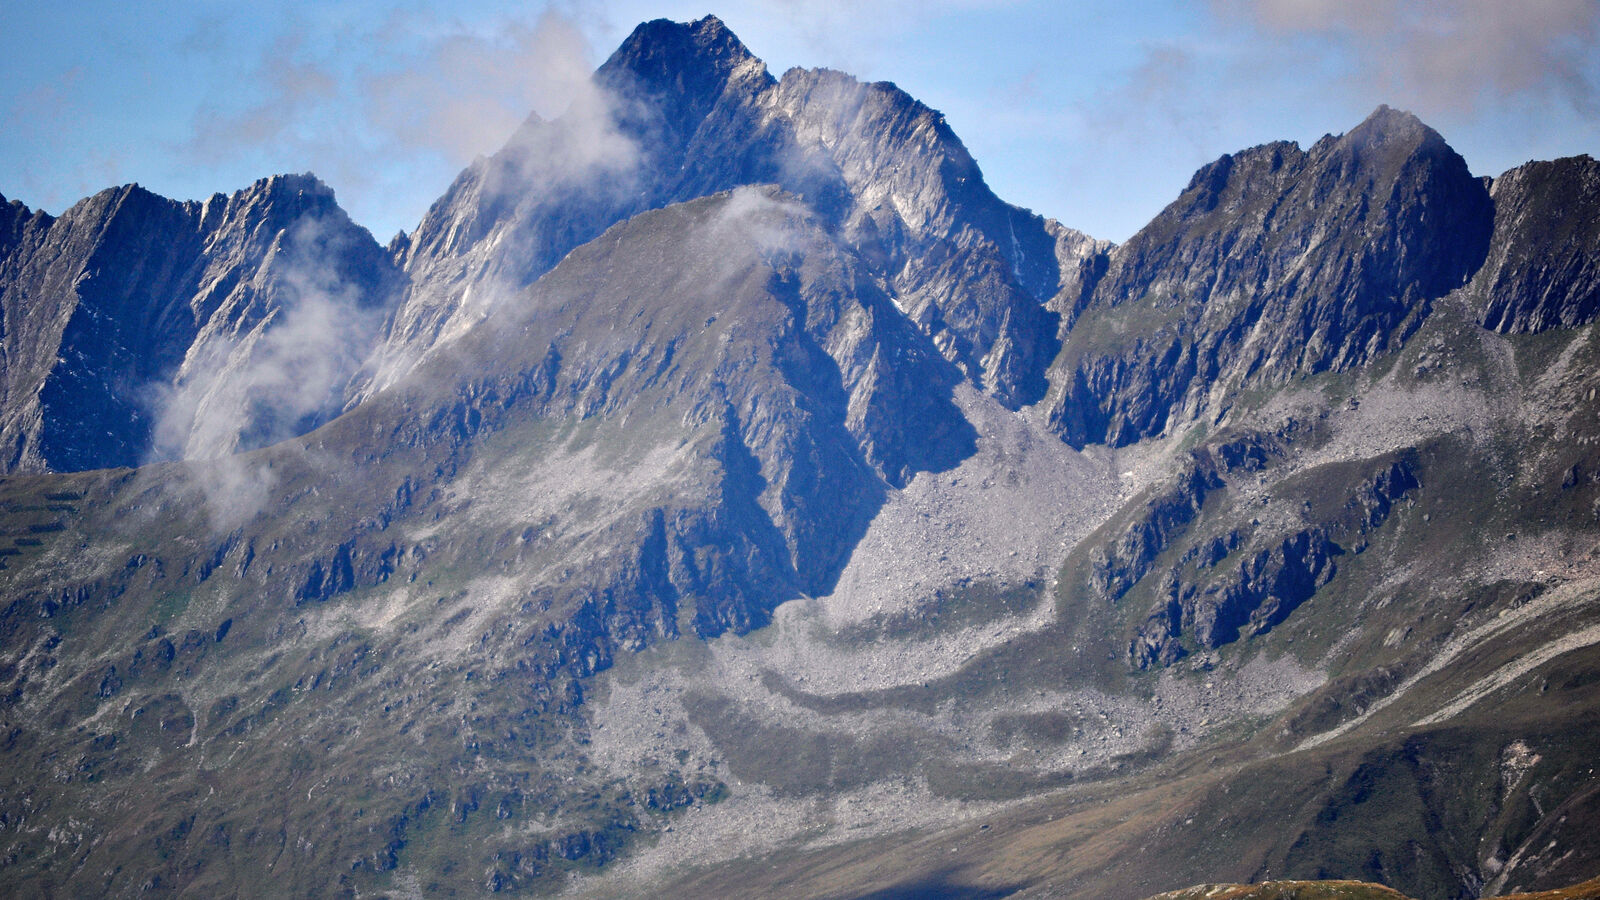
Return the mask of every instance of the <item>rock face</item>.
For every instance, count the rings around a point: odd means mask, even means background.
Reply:
[[[1484,186],[1439,135],[1406,113],[1382,108],[1345,136],[1325,138],[1306,151],[1291,143],[1270,144],[1221,159],[1198,172],[1180,198],[1124,245],[1111,253],[1106,272],[1072,315],[1072,331],[1052,371],[1051,420],[1069,444],[1126,444],[1161,433],[1169,422],[1225,412],[1230,392],[1319,372],[1348,370],[1403,342],[1427,315],[1430,302],[1467,282],[1485,257],[1493,221],[1493,205]]]
[[[1587,324],[1600,312],[1600,163],[1587,155],[1548,162],[1530,162],[1495,179],[1490,191],[1495,204],[1495,230],[1488,258],[1474,280],[1474,291],[1482,300],[1481,324],[1502,333],[1526,333]]]
[[[964,374],[1009,406],[1034,401],[1045,393],[1044,369],[1056,351],[1058,317],[1044,304],[1097,243],[994,198],[969,154],[938,115],[889,84],[863,84],[837,72],[793,70],[778,82],[715,17],[685,25],[658,20],[640,27],[596,74],[594,88],[555,122],[530,120],[500,152],[465,170],[414,231],[382,253],[338,208],[326,187],[304,177],[268,179],[233,197],[183,205],[134,188],[89,199],[56,222],[12,204],[5,213],[8,331],[16,334],[4,418],[10,470],[70,470],[228,452],[301,434],[400,375],[551,268],[564,254],[637,213],[747,184],[774,183],[801,197],[857,247],[894,299]],[[99,286],[85,275],[95,270],[143,280]],[[80,347],[114,347],[108,360],[89,361]],[[92,300],[76,320],[78,280]],[[267,392],[286,396],[281,406],[260,403]],[[63,352],[49,349],[59,322]]]
[[[0,609],[0,629],[18,641],[38,638],[28,619],[60,623],[116,598],[167,595],[189,612],[224,596],[230,611],[193,640],[158,626],[95,669],[93,695],[111,702],[166,690],[201,669],[249,694],[171,704],[206,733],[192,749],[300,726],[291,689],[257,704],[240,663],[364,597],[393,596],[398,617],[366,639],[342,633],[309,670],[302,654],[276,654],[261,677],[303,685],[344,724],[367,719],[374,676],[415,684],[427,702],[398,704],[367,725],[351,760],[386,754],[398,781],[385,788],[367,772],[328,794],[340,815],[378,816],[381,831],[329,837],[295,884],[311,890],[330,864],[368,874],[393,870],[400,851],[426,843],[434,794],[432,770],[446,758],[478,772],[452,814],[477,824],[494,809],[529,823],[560,815],[563,830],[535,841],[520,832],[490,840],[502,886],[560,876],[564,862],[600,866],[637,830],[724,788],[715,768],[682,768],[619,792],[609,777],[529,783],[528,755],[565,754],[588,680],[622,655],[674,639],[704,639],[765,626],[778,603],[827,591],[887,493],[920,472],[949,468],[971,452],[977,435],[949,397],[962,376],[897,309],[857,256],[791,195],[750,187],[640,214],[571,253],[518,299],[423,361],[407,378],[309,436],[222,461],[187,463],[152,484],[136,473],[102,482],[127,500],[73,520],[116,528],[142,548],[63,595],[40,582]],[[465,743],[434,728],[445,684],[494,695],[462,701],[475,736]],[[144,510],[158,510],[159,530],[201,535],[198,555],[155,549]],[[189,826],[251,843],[271,838],[230,813]],[[32,662],[14,686],[17,710],[43,700]],[[258,481],[269,486],[256,507],[239,513],[233,489]],[[122,852],[139,853],[145,838],[130,833],[110,839]],[[14,747],[42,748],[43,732],[27,728]],[[190,750],[164,744],[147,751],[175,762]],[[250,765],[261,772],[281,763],[275,749]],[[125,770],[112,766],[93,778],[122,784]],[[442,682],[435,671],[443,652],[456,656]],[[336,739],[316,726],[306,740]]]
[[[1137,668],[1171,665],[1195,650],[1212,650],[1245,637],[1262,635],[1283,621],[1336,577],[1339,557],[1365,551],[1364,537],[1383,525],[1394,508],[1419,488],[1415,460],[1401,459],[1382,465],[1377,472],[1355,482],[1347,500],[1321,517],[1306,515],[1275,528],[1241,524],[1220,535],[1210,532],[1180,555],[1156,588],[1156,602],[1128,648],[1129,661]],[[1152,519],[1182,520],[1168,512],[1181,497],[1196,514],[1205,501],[1203,486],[1222,487],[1219,474],[1201,478],[1206,464],[1200,464],[1152,512]],[[1141,567],[1119,568],[1116,558],[1107,554],[1095,574],[1126,591],[1148,571],[1148,561]],[[1150,560],[1176,542],[1169,536],[1165,545],[1154,542],[1130,561]],[[1241,474],[1257,470],[1264,460],[1252,458],[1253,466],[1222,470]],[[1162,533],[1153,520],[1134,533]],[[1351,483],[1348,475],[1338,480],[1341,486]]]
[[[772,180],[770,170],[724,172],[716,165],[725,159],[702,159],[696,173],[685,172],[688,146],[718,124],[743,139],[752,126],[748,99],[771,80],[764,68],[716,19],[686,26],[661,21],[641,26],[597,73],[593,90],[580,96],[571,110],[551,123],[531,118],[499,152],[468,167],[430,209],[417,229],[393,249],[412,282],[386,347],[387,370],[379,375],[380,384],[415,364],[439,339],[458,333],[497,301],[531,283],[575,247],[638,212],[745,183]],[[706,122],[714,110],[720,111],[719,123]]]
[[[295,434],[336,414],[344,385],[374,342],[395,283],[393,268],[379,247],[337,207],[330,189],[308,176],[286,176],[263,180],[231,196],[180,204],[134,186],[104,191],[54,218],[12,203],[0,224],[0,306],[4,310],[3,405],[0,409],[0,471],[76,470],[138,464],[152,459],[225,453]],[[284,403],[264,399],[268,392],[285,397]]]
[[[1039,218],[1001,202],[985,187],[979,169],[941,117],[888,83],[864,85],[836,72],[791,70],[776,87],[769,103],[788,119],[802,161],[836,171],[851,201],[843,220],[853,243],[883,254],[881,266],[892,279],[899,305],[936,341],[943,353],[1000,400],[1012,406],[1038,399],[1044,392],[1043,370],[1055,348],[1051,340],[1054,323],[1041,304],[1057,291],[1060,278],[1053,237]]]

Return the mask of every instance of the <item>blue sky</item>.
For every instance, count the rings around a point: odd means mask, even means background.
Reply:
[[[1600,151],[1600,2],[1588,0],[1460,0],[1422,4],[1396,0],[1238,0],[1094,2],[979,0],[755,0],[518,4],[477,0],[449,4],[355,2],[328,4],[203,2],[25,2],[0,5],[0,194],[55,213],[101,188],[133,181],[182,200],[236,190],[269,173],[312,170],[333,186],[346,209],[381,240],[411,227],[473,155],[493,152],[529,110],[558,114],[581,76],[597,66],[640,20],[663,17],[685,21],[713,11],[777,74],[792,66],[830,66],[869,80],[890,80],[944,113],[1002,197],[1100,237],[1124,240],[1181,191],[1195,168],[1223,153],[1280,138],[1308,142],[1351,128],[1380,103],[1411,110],[1444,134],[1478,174],[1494,175],[1526,160]]]

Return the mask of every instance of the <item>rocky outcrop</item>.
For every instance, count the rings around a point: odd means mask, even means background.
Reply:
[[[1059,319],[1060,334],[1064,336],[1069,331],[1077,316],[1086,306],[1096,285],[1106,272],[1114,245],[1110,241],[1096,239],[1049,219],[1045,226],[1054,236],[1056,243],[1056,255],[1059,278],[1058,292],[1046,305]]]
[[[1527,333],[1588,324],[1600,313],[1600,163],[1587,155],[1546,162],[1529,162],[1496,178],[1490,190],[1495,206],[1494,233],[1487,259],[1472,283],[1472,295],[1481,302],[1480,321],[1486,327],[1502,333]]]
[[[1485,257],[1493,213],[1486,189],[1442,138],[1411,115],[1383,107],[1345,136],[1324,138],[1306,151],[1291,143],[1270,144],[1225,157],[1199,171],[1179,199],[1109,257],[1107,270],[1070,317],[1074,323],[1052,372],[1051,424],[1074,446],[1103,442],[1119,446],[1161,433],[1172,423],[1225,412],[1230,394],[1242,387],[1281,383],[1292,376],[1350,369],[1403,342],[1427,315],[1432,300],[1464,284]]]
[[[1090,560],[1089,587],[1107,601],[1114,603],[1148,573],[1155,560],[1199,514],[1209,493],[1224,484],[1209,457],[1202,457],[1185,466],[1169,486],[1146,501],[1141,515],[1128,524],[1111,544],[1095,551]]]
[[[307,175],[267,178],[229,197],[217,195],[204,202],[171,202],[134,185],[100,192],[56,218],[11,203],[0,222],[0,307],[4,314],[0,418],[0,471],[74,470],[136,465],[154,458],[210,455],[280,439],[325,421],[338,410],[344,385],[375,341],[395,285],[395,272],[380,248],[338,208],[331,190]]]
[[[1257,533],[1241,545],[1238,531],[1178,560],[1162,580],[1156,605],[1127,649],[1130,663],[1140,669],[1173,663],[1187,655],[1185,635],[1193,648],[1212,650],[1247,636],[1264,634],[1280,623],[1336,577],[1339,557],[1364,549],[1361,538],[1384,524],[1396,504],[1420,487],[1416,462],[1408,456],[1391,462],[1355,486],[1337,515],[1326,521],[1308,522],[1286,534]]]
[[[1190,452],[1177,473],[1148,494],[1125,523],[1119,523],[1115,538],[1090,554],[1088,584],[1092,591],[1105,602],[1115,603],[1150,572],[1157,558],[1177,543],[1201,513],[1210,494],[1226,486],[1226,478],[1240,472],[1258,471],[1281,450],[1271,436],[1250,433],[1219,438],[1213,445]],[[1234,532],[1199,551],[1211,557],[1207,564],[1214,564],[1238,545],[1238,532]],[[1196,554],[1191,554],[1180,562],[1187,562]]]

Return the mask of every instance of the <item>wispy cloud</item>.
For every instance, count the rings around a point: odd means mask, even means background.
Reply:
[[[718,276],[718,282],[742,269],[761,263],[774,267],[794,266],[807,249],[811,239],[806,230],[812,212],[797,199],[761,187],[745,186],[734,190],[709,223],[703,235],[708,257],[711,252],[722,253],[725,271]],[[708,285],[707,292],[714,295],[721,288]]]
[[[584,35],[570,18],[548,8],[534,20],[515,17],[471,23],[410,10],[394,12],[381,21],[355,20],[337,27],[292,20],[243,73],[246,101],[231,87],[222,87],[194,116],[190,136],[176,149],[198,164],[211,165],[241,155],[280,171],[315,170],[359,206],[368,197],[375,208],[391,208],[393,194],[414,195],[414,208],[421,209],[465,163],[502,145],[532,112],[548,118],[588,103],[594,56]],[[192,54],[230,53],[221,25],[208,18],[182,47]],[[418,179],[418,171],[432,171],[436,180]]]
[[[1270,39],[1314,39],[1330,51],[1348,54],[1347,81],[1355,86],[1442,111],[1472,112],[1481,107],[1514,99],[1564,102],[1589,115],[1599,111],[1600,71],[1600,5],[1590,0],[1453,0],[1420,4],[1407,0],[1214,0],[1213,7],[1218,16],[1243,18]]]
[[[270,488],[270,472],[237,453],[242,450],[269,445],[303,433],[340,410],[348,381],[360,370],[382,327],[387,307],[381,302],[390,284],[365,284],[345,277],[358,242],[366,239],[341,215],[303,216],[277,238],[260,272],[238,290],[191,348],[173,383],[152,385],[148,399],[153,421],[152,459],[190,459],[212,515],[219,523],[239,521],[258,507]]]
[[[642,149],[622,121],[633,101],[600,88],[585,65],[582,38],[566,21],[547,14],[538,30],[518,33],[515,41],[537,47],[545,86],[534,91],[547,99],[561,97],[555,119],[542,118],[537,108],[491,157],[476,160],[424,219],[406,263],[414,281],[385,344],[374,354],[370,380],[357,391],[357,397],[391,384],[415,367],[429,348],[463,334],[559,260],[577,242],[588,239],[618,216],[635,211]],[[488,122],[494,117],[456,109],[447,86],[432,105],[424,103],[403,115],[424,135],[434,131],[421,123],[438,118],[438,126],[468,132],[473,121]],[[481,64],[457,46],[442,51],[468,72]],[[394,97],[398,106],[407,104],[412,93],[400,87]]]
[[[1167,154],[1198,160],[1212,156],[1217,139],[1218,122],[1208,94],[1208,69],[1215,61],[1205,59],[1185,42],[1173,40],[1146,43],[1139,58],[1120,81],[1109,84],[1080,108],[1082,117],[1106,153],[1115,153],[1117,147],[1159,142]]]
[[[532,111],[549,118],[586,99],[593,57],[585,37],[571,21],[556,12],[545,11],[534,24],[511,20],[492,33],[432,27],[410,15],[398,15],[385,25],[385,33],[435,35],[387,61],[383,69],[360,72],[358,87],[372,127],[404,146],[431,149],[460,162],[500,145]]]

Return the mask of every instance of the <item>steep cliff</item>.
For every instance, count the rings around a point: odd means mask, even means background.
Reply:
[[[1482,304],[1480,319],[1484,326],[1503,333],[1523,333],[1588,324],[1600,310],[1600,164],[1588,155],[1545,162],[1530,162],[1498,177],[1490,188],[1495,207],[1495,227],[1487,260],[1474,279],[1473,287]]]

